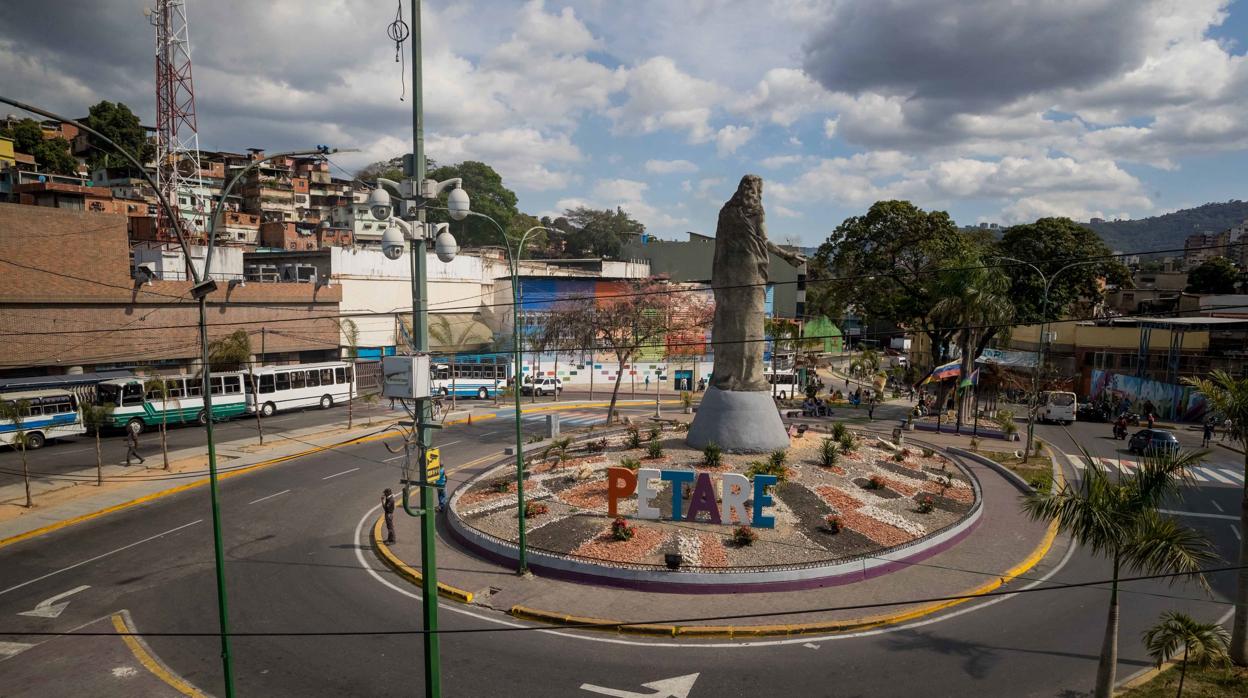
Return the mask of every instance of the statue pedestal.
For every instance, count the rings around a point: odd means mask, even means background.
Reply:
[[[710,386],[705,393],[689,431],[686,442],[690,447],[701,449],[713,442],[727,452],[738,453],[762,453],[789,447],[789,439],[775,403],[769,393],[758,391],[726,391]]]

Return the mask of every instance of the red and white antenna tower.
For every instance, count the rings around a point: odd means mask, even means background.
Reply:
[[[146,11],[150,22],[156,29],[156,104],[157,140],[156,157],[157,183],[162,193],[181,217],[183,230],[192,235],[202,235],[206,230],[205,212],[198,216],[192,215],[198,199],[192,187],[200,182],[200,163],[188,23],[185,0],[157,0],[156,8]],[[176,240],[174,224],[162,208],[158,208],[157,239],[167,241]]]

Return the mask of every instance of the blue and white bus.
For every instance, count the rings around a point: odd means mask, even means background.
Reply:
[[[507,355],[493,354],[475,354],[456,357],[453,369],[448,359],[444,357],[435,358],[431,368],[433,374],[431,387],[434,394],[444,396],[453,394],[459,397],[475,397],[479,399],[489,399],[495,397],[499,391],[505,388],[512,373],[512,363]]]
[[[25,448],[31,450],[41,448],[47,440],[79,435],[86,433],[77,397],[71,391],[46,389],[4,393],[0,394],[0,402],[12,404],[24,401],[27,406],[20,418],[21,429],[25,432]],[[18,426],[13,420],[0,417],[0,444],[16,446]]]

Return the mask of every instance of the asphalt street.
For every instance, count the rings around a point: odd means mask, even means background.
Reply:
[[[933,696],[1073,696],[1091,689],[1108,597],[1106,589],[1082,588],[1034,593],[970,603],[911,624],[848,635],[778,639],[753,643],[667,642],[590,633],[535,631],[492,611],[442,602],[441,624],[444,696],[573,696],[608,695],[656,695],[642,684],[696,674],[689,696],[884,696],[922,693]],[[233,633],[362,633],[333,636],[234,637],[231,641],[239,696],[381,696],[422,693],[421,636],[367,634],[420,628],[420,607],[414,589],[381,567],[368,549],[365,533],[375,519],[381,489],[396,484],[400,465],[381,443],[368,443],[301,458],[223,482],[221,495],[231,626]],[[212,633],[218,628],[207,491],[200,488],[0,549],[0,644],[13,656],[1,662],[23,661],[19,644],[83,642],[75,640],[5,634],[15,631],[65,631],[127,608],[141,633]],[[1122,594],[1121,675],[1149,666],[1138,637],[1164,610],[1179,609],[1206,621],[1223,617],[1233,577],[1226,573],[1213,578],[1214,601],[1193,584],[1131,583]],[[206,691],[222,695],[219,643],[215,637],[148,636],[148,645],[173,671]],[[490,420],[440,431],[443,462],[452,469],[499,452],[511,440],[508,424]],[[1046,560],[1010,588],[1105,578],[1108,565],[1060,541]],[[1178,504],[1185,511],[1215,511],[1213,502],[1233,502],[1239,488],[1218,483],[1195,488]],[[1223,520],[1192,517],[1192,523],[1208,529],[1223,556],[1233,556],[1237,541]],[[22,615],[54,596],[83,586],[56,618]],[[1075,443],[1091,444],[1108,454],[1091,425],[1072,428]],[[1044,426],[1043,439],[1070,453],[1075,447],[1059,444],[1060,430]],[[906,598],[923,590],[886,588],[887,597]],[[0,663],[0,696],[13,691]],[[475,467],[452,473],[452,487],[470,475]],[[101,674],[100,694],[117,677]]]

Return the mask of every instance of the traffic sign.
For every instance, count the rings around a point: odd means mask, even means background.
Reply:
[[[440,449],[436,448],[430,448],[425,451],[425,457],[426,477],[427,481],[434,481],[439,478],[441,469],[440,456]]]

